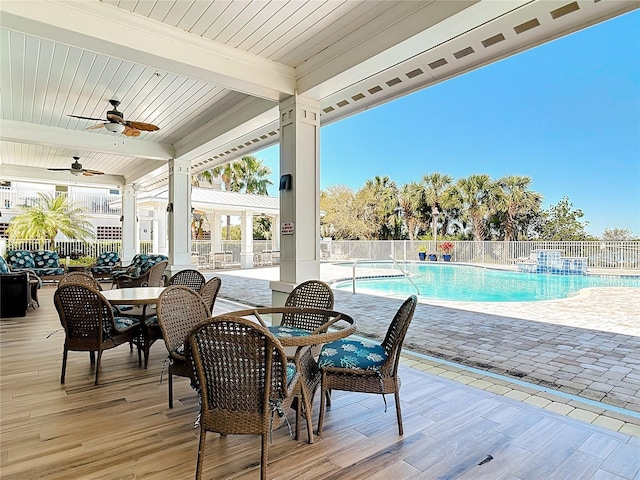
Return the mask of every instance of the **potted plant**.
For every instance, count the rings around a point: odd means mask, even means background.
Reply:
[[[426,257],[426,251],[427,251],[425,246],[420,246],[418,250],[419,259],[422,261],[425,261]]]
[[[442,252],[442,255],[443,261],[449,262],[451,259],[451,252],[452,252],[454,248],[454,244],[452,242],[446,241],[438,245],[438,249]]]

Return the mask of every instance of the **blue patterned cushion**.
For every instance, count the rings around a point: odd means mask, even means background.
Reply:
[[[387,355],[383,348],[380,344],[366,340],[354,340],[344,339],[333,342],[324,345],[321,351],[318,364],[320,368],[327,367],[335,367],[351,369],[376,370],[386,361]]]
[[[7,257],[8,262],[11,268],[20,269],[31,269],[35,268],[35,264],[33,255],[30,251],[22,250],[9,250]]]
[[[60,268],[59,260],[59,256],[57,252],[44,250],[40,250],[33,252],[35,267],[41,269],[56,268]]]
[[[137,266],[130,266],[126,269],[125,274],[130,276],[133,277],[139,277],[141,274],[141,267]]]
[[[0,256],[0,273],[10,273],[10,271],[9,267],[3,257]]]
[[[147,327],[151,327],[151,328],[159,326],[157,314],[146,319],[145,320],[144,322]]]
[[[102,252],[99,256],[96,262],[96,268],[103,268],[110,267],[116,265],[119,261],[119,254],[116,252]],[[106,271],[109,272],[108,268]]]
[[[115,317],[114,319],[117,331],[118,330],[124,330],[140,322],[139,321],[138,319],[133,317]]]
[[[144,254],[135,254],[129,266],[140,267],[146,263],[147,263],[148,259],[148,255]]]
[[[111,271],[112,266],[93,266],[95,267],[91,267],[90,271],[94,273],[103,274],[110,273]]]
[[[272,326],[267,328],[276,338],[291,337],[298,337],[307,336],[311,334],[309,331],[302,329],[294,327],[282,326]]]
[[[296,368],[294,363],[292,362],[288,362],[287,365],[286,369],[286,373],[287,385],[290,386],[290,384],[294,377],[296,373]]]
[[[147,256],[147,261],[142,265],[141,270],[141,274],[146,272],[152,267],[158,263],[162,261],[168,260],[168,256],[156,254],[152,254]]]
[[[62,267],[57,267],[55,268],[36,268],[35,271],[38,276],[47,276],[60,275],[64,275],[64,268]]]

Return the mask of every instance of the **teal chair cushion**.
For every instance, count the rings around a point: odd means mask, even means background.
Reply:
[[[33,255],[30,251],[22,250],[9,250],[7,255],[7,259],[8,263],[12,269],[33,269],[36,267]]]
[[[120,259],[118,252],[102,252],[99,256],[96,261],[96,267],[107,267],[117,265]]]
[[[318,364],[320,368],[329,367],[334,367],[351,369],[374,370],[378,370],[380,366],[384,364],[387,359],[387,355],[382,346],[378,343],[366,340],[356,340],[344,339],[325,344],[321,350]]]
[[[267,328],[276,338],[291,337],[300,337],[307,336],[311,334],[309,331],[295,327],[281,326],[271,326]]]
[[[33,252],[33,257],[35,265],[35,268],[42,269],[49,269],[60,268],[59,257],[58,253],[54,251],[42,250],[38,250]]]
[[[10,273],[10,270],[8,265],[4,259],[4,258],[0,256],[0,273]]]
[[[116,317],[114,318],[116,329],[119,330],[124,330],[140,322],[139,321],[138,319],[133,317]]]

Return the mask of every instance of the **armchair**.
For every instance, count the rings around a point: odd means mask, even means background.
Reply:
[[[203,472],[206,434],[209,430],[224,435],[248,434],[261,436],[260,479],[266,480],[270,432],[285,422],[287,410],[293,401],[295,389],[300,373],[289,367],[284,349],[278,340],[265,328],[249,320],[230,316],[220,316],[198,323],[188,334],[185,350],[187,364],[193,372],[193,384],[200,396],[200,436],[195,478],[200,479]]]
[[[93,265],[89,269],[94,278],[98,279],[105,278],[110,278],[111,273],[114,267],[121,266],[121,261],[118,252],[102,252],[98,257]]]
[[[337,390],[376,394],[382,395],[386,407],[385,394],[394,394],[399,435],[403,435],[403,428],[399,392],[401,384],[398,371],[402,346],[417,304],[417,297],[413,295],[406,299],[397,311],[389,326],[383,342],[379,343],[369,340],[360,340],[344,339],[325,344],[321,349],[319,365],[322,373],[321,380],[321,401],[317,433],[321,436],[326,402],[330,402],[330,390]]]
[[[168,257],[161,255],[152,255],[138,254],[133,257],[131,264],[126,269],[112,270],[110,275],[113,280],[114,284],[118,288],[123,288],[139,286],[162,286],[163,282],[164,271],[168,263]]]
[[[91,364],[95,364],[95,385],[97,385],[103,351],[125,343],[138,341],[140,329],[140,323],[137,319],[118,317],[114,316],[113,309],[110,304],[97,289],[78,284],[70,283],[58,288],[54,293],[54,304],[65,332],[65,338],[60,383],[64,385],[68,351],[89,351]],[[97,362],[94,353],[97,352]]]
[[[162,261],[152,266],[145,272],[136,277],[127,274],[116,277],[115,282],[117,288],[126,288],[144,286],[158,287],[163,286],[164,282],[163,279],[165,270],[168,264],[168,261]]]

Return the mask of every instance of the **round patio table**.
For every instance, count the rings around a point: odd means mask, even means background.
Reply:
[[[335,341],[346,337],[354,333],[356,329],[356,324],[353,318],[346,314],[333,310],[299,307],[260,307],[242,310],[227,312],[223,315],[236,316],[246,318],[252,317],[271,332],[279,340],[283,347],[296,347],[295,354],[288,356],[289,361],[294,363],[301,376],[299,396],[309,429],[309,443],[313,443],[313,431],[311,415],[314,395],[322,375],[312,351],[312,347]],[[278,325],[268,325],[263,316],[280,316],[284,314],[294,315],[320,315],[325,317],[325,322],[313,331],[306,330],[293,326],[282,327]],[[298,402],[296,429],[296,439],[299,439],[299,430],[300,402]]]

